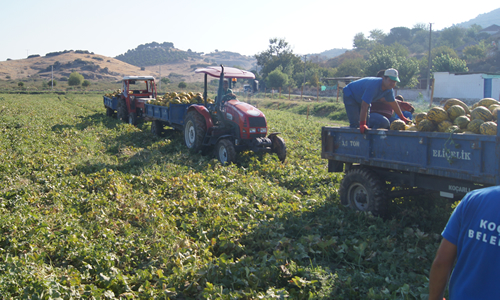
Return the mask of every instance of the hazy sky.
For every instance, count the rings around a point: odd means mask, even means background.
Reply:
[[[416,2],[394,1],[344,1],[296,0],[279,1],[267,0],[239,1],[213,0],[166,0],[162,1],[144,0],[137,1],[125,0],[87,0],[83,1],[65,0],[0,0],[0,60],[25,58],[29,55],[69,50],[85,50],[107,56],[114,57],[142,44],[153,42],[172,42],[177,49],[209,53],[215,50],[237,52],[244,55],[254,55],[267,49],[270,37],[284,38],[292,47],[295,54],[317,53],[335,48],[351,49],[354,35],[362,31],[367,37],[372,29],[379,29],[387,33],[391,28],[403,26],[410,28],[419,23],[433,23],[433,29],[438,30],[472,19],[479,15],[500,8],[499,0],[483,0],[478,3],[422,0]]]

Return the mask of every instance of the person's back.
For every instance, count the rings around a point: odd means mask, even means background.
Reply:
[[[499,297],[496,285],[500,277],[500,185],[470,192],[457,207],[453,213],[442,235],[447,240],[457,246],[457,260],[450,280],[449,289],[450,299],[498,299]]]

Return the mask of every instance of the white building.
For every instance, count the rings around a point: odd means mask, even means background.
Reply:
[[[484,98],[493,98],[500,101],[500,74],[474,73],[460,73],[438,72],[434,72],[434,87],[433,98],[437,100],[442,99],[456,98],[470,104],[478,101]]]

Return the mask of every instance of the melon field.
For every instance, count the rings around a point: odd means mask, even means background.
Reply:
[[[328,120],[281,110],[261,108],[268,118],[269,131],[280,131],[287,144],[288,158],[282,165],[274,154],[240,153],[237,164],[224,166],[212,157],[189,152],[183,142],[182,134],[168,131],[161,138],[150,134],[150,123],[141,123],[135,127],[106,116],[101,94],[27,95],[0,94],[0,299],[359,299],[427,299],[430,266],[440,241],[440,234],[452,211],[452,204],[441,198],[411,197],[390,201],[388,218],[382,219],[341,206],[337,193],[342,173],[327,173],[327,162],[320,158],[321,143],[320,136],[321,126],[331,124]]]

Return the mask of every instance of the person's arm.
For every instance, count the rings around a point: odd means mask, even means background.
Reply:
[[[442,300],[446,286],[456,259],[457,251],[457,247],[446,239],[443,238],[432,265],[429,277],[429,300]]]
[[[368,111],[370,106],[371,105],[364,101],[361,102],[360,119],[360,132],[363,134],[366,129],[368,129],[367,124],[366,126],[367,121]]]
[[[402,120],[406,123],[408,123],[410,120],[407,119],[403,114],[396,100],[391,102],[387,102],[393,109],[395,112],[399,117]]]

